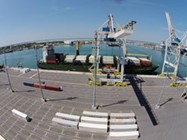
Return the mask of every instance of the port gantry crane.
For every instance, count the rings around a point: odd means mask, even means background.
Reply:
[[[92,68],[94,68],[94,70],[90,69],[90,70],[93,74],[93,78],[94,78],[92,83],[95,85],[95,84],[100,85],[102,85],[102,83],[112,84],[113,85],[120,86],[124,86],[128,85],[124,82],[124,69],[126,53],[126,42],[125,38],[133,33],[134,27],[134,23],[135,25],[136,21],[132,21],[127,24],[123,26],[120,26],[114,19],[112,15],[113,14],[110,14],[107,20],[96,30],[95,35],[95,44],[96,44],[94,48],[94,64]],[[100,61],[99,60],[100,56],[99,58],[100,45],[99,47],[101,41],[103,41],[110,45],[110,46],[114,47],[118,46],[121,54],[118,57],[118,59],[120,66],[118,66],[118,73],[120,70],[120,77],[111,79],[110,77],[104,78],[97,78],[97,73],[99,66]],[[93,83],[94,82],[95,80],[95,83]]]
[[[169,33],[169,37],[165,42],[165,52],[163,65],[162,70],[162,74],[164,75],[166,74],[172,76],[174,79],[174,83],[175,85],[178,81],[177,80],[177,74],[179,66],[180,59],[181,53],[181,49],[187,47],[186,45],[187,37],[187,32],[186,32],[179,38],[176,34],[174,29],[171,23],[171,19],[169,13],[167,12],[165,13],[166,17],[168,26]]]

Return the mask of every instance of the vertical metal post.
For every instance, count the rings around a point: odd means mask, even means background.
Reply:
[[[122,49],[121,63],[121,79],[123,82],[124,77],[123,79],[124,75],[125,64],[126,52],[126,47],[125,40],[122,39],[122,43],[123,42],[121,47]]]
[[[35,56],[36,60],[36,65],[38,76],[39,81],[40,85],[40,89],[42,98],[41,97],[42,101],[46,102],[48,100],[45,99],[43,91],[41,85],[41,81],[40,74],[38,66],[38,60],[37,49],[35,45],[35,54],[36,58]]]
[[[166,82],[167,77],[165,77],[163,84],[163,86],[160,93],[157,103],[155,106],[155,109],[159,109],[160,107],[160,102],[161,98],[163,95],[163,93]],[[166,64],[167,72],[166,76],[168,76],[168,66]]]
[[[9,75],[9,72],[7,68],[7,63],[5,51],[4,50],[4,55],[5,67],[8,80],[11,92],[15,92],[14,91],[12,87]]]
[[[96,82],[97,74],[96,76],[97,68],[97,57],[98,51],[97,53],[98,49],[98,35],[96,30],[95,37],[95,42],[96,44],[94,50],[94,76],[93,74],[94,78],[93,95],[93,100],[92,109],[97,109],[96,102]]]

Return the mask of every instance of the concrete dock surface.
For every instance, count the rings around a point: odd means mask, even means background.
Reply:
[[[187,135],[186,131],[187,127],[187,103],[180,97],[184,90],[184,87],[170,87],[169,84],[173,81],[168,78],[161,78],[158,76],[144,76],[140,75],[127,77],[127,79],[130,83],[128,87],[102,86],[97,86],[96,100],[96,104],[100,106],[97,110],[92,110],[93,98],[93,86],[88,85],[88,74],[83,73],[57,72],[40,71],[41,82],[42,80],[47,84],[62,86],[63,90],[62,92],[43,90],[44,97],[50,101],[44,102],[41,99],[41,92],[39,88],[29,87],[23,85],[23,82],[38,82],[38,76],[37,71],[33,71],[23,74],[15,70],[9,69],[10,79],[14,92],[11,92],[9,86],[6,73],[1,71],[0,76],[0,134],[7,140],[108,140],[108,133],[99,133],[88,131],[82,131],[75,129],[53,124],[52,119],[55,115],[56,112],[69,113],[67,114],[81,115],[84,110],[91,111],[115,113],[133,111],[136,115],[137,122],[140,134],[139,140],[183,140],[187,139]],[[12,114],[11,109],[17,109],[27,114],[33,119],[30,123]],[[160,105],[160,109],[155,109],[155,105],[157,104],[161,91]]]

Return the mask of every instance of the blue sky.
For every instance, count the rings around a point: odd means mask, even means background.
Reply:
[[[168,37],[167,24],[165,16],[165,11],[169,12],[171,16],[173,26],[175,27],[178,34],[181,35],[181,33],[187,30],[187,18],[185,15],[187,12],[186,6],[187,2],[186,0],[171,1],[173,0],[0,0],[0,46],[8,45],[16,43],[38,40],[50,39],[67,38],[85,38],[94,37],[94,32],[106,19],[110,12],[113,14],[116,21],[120,24],[125,24],[132,20],[136,20],[137,22],[134,34],[133,34],[127,38],[131,39],[154,42],[160,42]]]

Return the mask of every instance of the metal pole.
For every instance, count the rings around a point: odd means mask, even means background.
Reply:
[[[163,86],[160,93],[157,103],[155,106],[155,109],[159,109],[160,107],[160,102],[162,95],[163,97],[163,92],[165,85],[167,77],[166,77],[165,78],[163,84]],[[166,76],[168,75],[168,66],[166,66],[167,70],[167,72]]]
[[[6,55],[4,51],[4,55],[5,67],[8,80],[11,92],[15,92],[14,91],[12,87],[10,79],[9,74],[7,67],[7,64]]]
[[[93,80],[94,84],[93,89],[93,100],[92,109],[97,109],[96,104],[96,78],[97,74],[96,76],[97,68],[97,56],[98,42],[98,35],[96,31],[95,36],[95,41],[96,45],[94,49],[94,76],[93,74],[94,78],[94,82]]]
[[[123,83],[124,79],[124,74],[125,66],[126,52],[126,45],[125,40],[122,39],[122,43],[123,41],[122,46],[120,46],[122,49],[121,64],[121,80]]]
[[[38,60],[37,49],[35,45],[35,51],[36,61],[36,65],[38,76],[39,81],[40,85],[40,89],[42,98],[41,97],[42,101],[46,102],[48,100],[45,99],[43,91],[41,85],[41,81],[40,74],[38,66]]]

